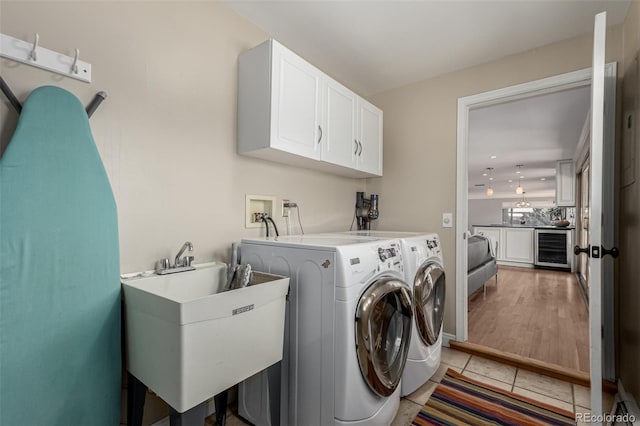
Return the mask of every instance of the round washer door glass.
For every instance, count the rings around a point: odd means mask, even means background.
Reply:
[[[417,330],[418,334],[423,342],[427,345],[431,345],[435,344],[439,337],[444,315],[445,289],[446,284],[445,273],[442,267],[438,262],[432,261],[427,261],[417,271],[414,283],[414,305]]]
[[[402,281],[392,278],[382,278],[370,285],[364,293],[358,303],[355,322],[357,356],[362,376],[373,391],[380,396],[388,396],[392,394],[399,384],[407,357],[410,339],[412,316],[410,289],[408,285]]]

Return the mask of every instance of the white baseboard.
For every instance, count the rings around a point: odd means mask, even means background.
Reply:
[[[497,265],[502,266],[509,266],[525,268],[535,268],[535,265],[531,263],[512,262],[510,261],[496,261]]]
[[[449,342],[452,340],[456,341],[456,336],[453,334],[447,333],[443,333],[442,345],[446,347],[450,347],[450,346]]]

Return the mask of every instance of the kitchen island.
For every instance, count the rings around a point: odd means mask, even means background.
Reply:
[[[573,226],[565,227],[525,225],[492,224],[490,225],[473,225],[473,233],[483,235],[489,238],[495,243],[497,243],[496,258],[498,265],[504,265],[531,268],[536,266],[572,270],[574,265],[571,249],[573,241]],[[546,249],[538,244],[541,238],[548,242],[550,233],[553,239],[557,240],[552,247]],[[545,257],[550,253],[555,259],[551,262],[547,261]]]

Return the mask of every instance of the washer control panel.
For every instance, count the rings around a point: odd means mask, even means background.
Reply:
[[[378,261],[377,271],[394,271],[403,272],[404,266],[400,244],[395,242],[387,242],[379,245],[377,250],[379,262]]]
[[[386,260],[397,256],[398,251],[396,247],[390,247],[386,248],[380,247],[378,249],[378,255],[380,259],[382,262],[386,261]]]
[[[370,244],[365,247],[355,248],[350,247],[349,252],[346,258],[346,266],[349,270],[351,275],[356,274],[364,274],[368,277],[373,274],[385,271],[394,271],[402,274],[404,270],[403,254],[399,241],[391,240],[393,241],[382,241]]]

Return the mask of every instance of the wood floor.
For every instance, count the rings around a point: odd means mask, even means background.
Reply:
[[[497,286],[495,279],[487,281],[486,296],[481,289],[469,297],[468,330],[469,342],[483,345],[503,351],[585,372],[589,372],[589,338],[588,331],[589,321],[587,307],[574,274],[566,272],[500,266]]]

